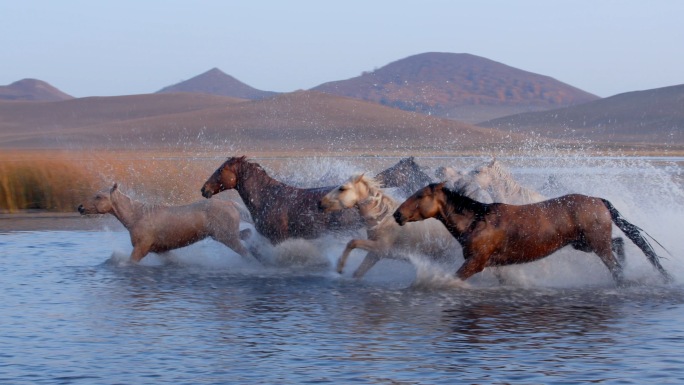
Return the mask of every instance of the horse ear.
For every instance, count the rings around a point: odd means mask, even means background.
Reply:
[[[359,174],[355,179],[354,177],[354,183],[358,182],[364,177],[365,173],[363,173]]]

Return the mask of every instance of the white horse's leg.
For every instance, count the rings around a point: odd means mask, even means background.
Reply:
[[[374,252],[369,252],[364,259],[358,268],[353,274],[353,278],[361,278],[379,261],[382,257]]]
[[[338,260],[337,267],[337,272],[341,274],[351,251],[357,248],[360,248],[367,251],[374,251],[377,247],[377,242],[372,240],[354,239],[349,241],[344,251]]]

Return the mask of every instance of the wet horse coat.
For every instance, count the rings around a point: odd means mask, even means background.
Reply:
[[[374,179],[379,182],[382,186],[387,188],[396,187],[402,192],[403,196],[407,196],[432,182],[432,178],[423,171],[419,165],[415,162],[415,158],[413,156],[401,159],[398,163],[377,174]]]
[[[353,210],[345,210],[335,213],[326,213],[319,209],[318,204],[321,198],[334,186],[304,189],[291,186],[271,178],[258,163],[250,162],[244,157],[230,157],[210,176],[201,189],[202,195],[206,198],[210,198],[215,194],[228,189],[236,189],[253,218],[255,227],[258,232],[275,244],[279,243],[289,238],[301,238],[310,239],[318,237],[328,230],[349,230],[361,228],[363,223],[358,213]]]
[[[604,199],[575,194],[567,195],[538,203],[518,206],[498,203],[486,204],[475,201],[459,193],[446,188],[442,183],[430,185],[420,190],[404,202],[394,213],[394,218],[400,225],[429,218],[435,218],[441,221],[462,246],[465,261],[455,274],[463,281],[487,267],[530,262],[543,258],[567,245],[586,252],[594,251],[608,268],[616,282],[622,282],[622,266],[612,253],[613,245],[611,231],[613,221],[644,253],[648,259],[667,281],[671,279],[668,273],[664,270],[650,244],[641,234],[641,230],[624,219],[611,203]]]
[[[342,274],[347,259],[352,250],[358,248],[369,251],[360,266],[352,275],[356,278],[360,278],[382,258],[396,258],[398,253],[416,251],[434,257],[444,257],[451,250],[457,246],[450,235],[441,224],[434,220],[420,222],[401,227],[394,221],[392,215],[398,204],[394,199],[383,193],[377,181],[363,175],[352,176],[347,182],[332,190],[321,200],[321,206],[328,211],[335,211],[350,208],[357,209],[366,222],[368,239],[354,239],[348,242],[344,251],[338,260],[337,271]]]
[[[252,260],[253,256],[240,242],[239,231],[240,214],[234,203],[229,201],[202,201],[182,206],[149,206],[134,200],[119,191],[116,183],[111,189],[99,193],[77,208],[82,215],[93,214],[113,214],[129,232],[133,249],[130,258],[132,262],[138,262],[150,252],[161,253],[189,245],[205,238],[210,237],[232,249],[243,257]]]

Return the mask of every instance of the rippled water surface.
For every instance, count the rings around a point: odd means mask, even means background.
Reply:
[[[671,251],[663,265],[675,276],[675,284],[664,285],[636,248],[628,247],[626,277],[633,285],[617,289],[596,256],[564,250],[539,264],[511,267],[511,282],[502,286],[487,273],[473,279],[466,288],[453,283],[450,267],[383,261],[362,280],[353,280],[350,273],[364,255],[359,251],[352,254],[350,270],[340,277],[331,267],[347,240],[330,237],[310,243],[290,243],[287,251],[289,264],[266,268],[244,264],[237,255],[214,241],[204,241],[166,256],[149,255],[139,267],[126,263],[131,247],[127,233],[118,228],[105,228],[100,231],[29,231],[0,233],[0,383],[16,384],[165,383],[377,383],[382,384],[453,383],[684,383],[684,255],[681,169],[678,163],[647,161],[625,163],[621,160],[613,163],[583,163],[571,171],[559,166],[553,172],[576,191],[606,196],[631,220],[643,227]],[[546,168],[527,164],[512,168],[517,177],[535,187],[544,182]]]

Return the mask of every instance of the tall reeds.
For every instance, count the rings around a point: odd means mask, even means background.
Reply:
[[[0,153],[0,212],[15,212],[25,210],[41,210],[65,212],[72,211],[85,199],[97,191],[108,187],[114,182],[119,182],[128,193],[138,199],[155,204],[181,204],[202,199],[198,192],[201,185],[217,165],[219,161],[209,159],[195,160],[188,156],[135,152],[61,152],[10,151]]]

